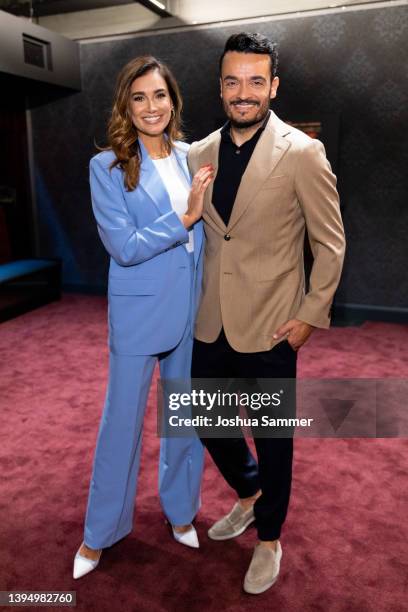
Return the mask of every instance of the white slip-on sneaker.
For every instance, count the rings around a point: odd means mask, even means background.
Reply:
[[[239,502],[236,502],[230,512],[222,518],[217,521],[208,531],[208,536],[210,539],[222,541],[236,537],[242,534],[251,523],[255,521],[253,505],[247,510],[244,509]]]
[[[275,551],[261,544],[257,544],[254,550],[253,556],[247,572],[245,576],[243,587],[245,592],[252,594],[259,594],[264,592],[274,584],[278,578],[280,569],[280,563],[282,556],[282,550],[279,540]]]

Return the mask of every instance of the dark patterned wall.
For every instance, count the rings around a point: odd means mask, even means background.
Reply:
[[[273,108],[283,118],[339,116],[340,123],[337,171],[348,244],[344,273],[337,297],[338,302],[383,306],[408,307],[408,274],[407,145],[408,7],[389,8],[323,15],[245,25],[248,31],[260,31],[279,43],[281,85]],[[33,123],[38,204],[43,255],[61,255],[64,259],[65,283],[101,286],[106,281],[107,258],[99,241],[91,212],[88,184],[88,161],[94,150],[93,142],[103,143],[105,125],[117,72],[124,63],[138,54],[151,53],[168,62],[179,81],[184,95],[186,132],[189,141],[202,137],[217,127],[222,118],[218,94],[217,61],[226,38],[240,28],[233,26],[81,45],[83,91],[33,109]]]

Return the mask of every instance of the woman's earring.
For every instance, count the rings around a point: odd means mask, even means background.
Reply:
[[[174,107],[172,107],[171,110],[171,117],[174,118],[175,114]]]

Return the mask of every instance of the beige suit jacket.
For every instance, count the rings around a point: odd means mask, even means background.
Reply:
[[[206,192],[203,216],[206,234],[202,296],[196,323],[196,338],[205,342],[215,342],[222,327],[231,346],[237,351],[249,353],[269,350],[279,341],[272,338],[277,328],[291,318],[296,318],[317,327],[328,328],[333,297],[341,275],[345,246],[345,240],[335,176],[332,172],[322,144],[282,121],[271,111],[271,116],[257,144],[241,181],[228,225],[225,225],[212,203],[212,183]],[[221,130],[217,130],[201,141],[193,143],[189,151],[188,160],[190,169],[193,174],[203,165],[210,163],[217,169]],[[306,228],[314,259],[309,282],[309,289],[306,295],[303,253]]]

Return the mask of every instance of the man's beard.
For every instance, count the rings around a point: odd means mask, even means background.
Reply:
[[[244,129],[249,128],[259,123],[263,122],[267,115],[269,111],[269,104],[270,100],[268,99],[260,105],[258,111],[253,119],[248,120],[244,119],[242,120],[238,120],[233,117],[230,108],[232,103],[227,103],[223,102],[224,110],[226,114],[230,121],[231,126],[240,129]]]

